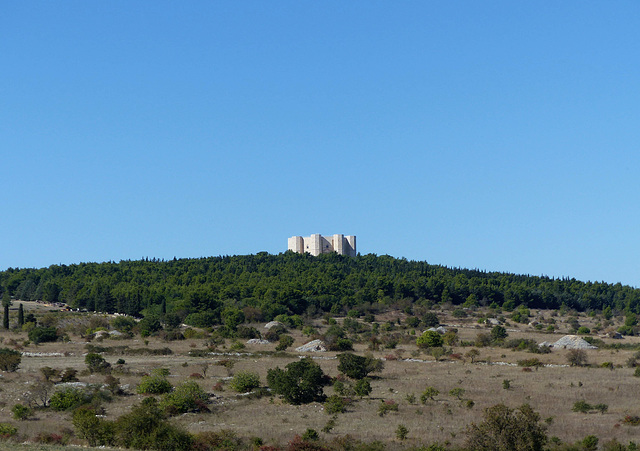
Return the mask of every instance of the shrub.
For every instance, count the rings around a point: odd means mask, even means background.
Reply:
[[[422,321],[425,327],[437,327],[440,323],[438,316],[434,313],[432,312],[428,312],[422,317]]]
[[[594,408],[588,403],[584,400],[580,400],[575,402],[572,408],[573,413],[574,412],[587,413]]]
[[[391,400],[381,400],[381,402],[379,405],[378,411],[378,415],[382,417],[389,412],[397,412],[399,408],[398,404],[395,401]]]
[[[568,353],[566,358],[570,366],[583,366],[587,364],[588,360],[586,351],[582,349],[571,349]]]
[[[279,342],[277,346],[276,347],[276,351],[284,351],[294,343],[294,338],[289,335],[281,335],[279,338]]]
[[[640,377],[640,367],[636,367],[635,371],[634,372],[634,376],[636,377]]]
[[[88,396],[80,389],[73,387],[66,387],[52,395],[50,401],[50,406],[53,410],[60,411],[68,410],[77,407],[90,401],[90,396]]]
[[[450,396],[455,397],[459,400],[462,400],[462,398],[464,395],[466,391],[465,389],[458,387],[450,390],[449,393]]]
[[[307,441],[315,441],[319,440],[319,435],[317,431],[313,429],[309,428],[308,428],[302,436],[302,440]]]
[[[10,372],[15,372],[21,362],[21,352],[7,348],[0,348],[0,370]]]
[[[174,391],[165,395],[159,405],[161,409],[171,415],[195,411],[208,411],[206,404],[208,401],[208,396],[196,381],[187,381],[176,387]]]
[[[194,450],[235,450],[240,449],[241,441],[233,430],[224,429],[216,432],[210,431],[198,433],[195,437]],[[252,440],[252,445],[258,445],[255,447],[263,451],[262,444],[262,439],[255,437]],[[278,450],[274,448],[274,451]]]
[[[440,392],[436,389],[430,386],[425,389],[425,390],[421,395],[420,399],[422,404],[426,404],[426,400],[430,400],[434,401],[436,396],[438,396]]]
[[[467,437],[465,445],[469,449],[481,451],[542,451],[547,441],[546,428],[540,421],[540,417],[527,403],[515,410],[511,409],[503,404],[499,404],[485,409],[483,422],[479,424],[471,423],[466,432]]]
[[[608,405],[606,404],[600,403],[595,405],[594,404],[593,408],[598,411],[602,414],[606,413],[608,410]]]
[[[525,367],[538,367],[543,365],[541,361],[537,358],[531,358],[529,359],[518,360],[517,362],[518,366]]]
[[[90,446],[109,446],[115,444],[115,427],[114,423],[97,417],[94,409],[89,406],[82,406],[74,410],[72,418],[72,423],[76,433],[79,437],[87,440]]]
[[[405,425],[401,424],[397,427],[397,428],[395,432],[398,439],[398,440],[403,441],[407,438],[408,434],[408,430]]]
[[[141,381],[137,388],[137,393],[142,394],[159,394],[168,393],[172,391],[173,387],[169,381],[163,376],[157,375],[153,375],[151,376],[144,376]]]
[[[11,408],[12,414],[14,419],[19,420],[25,420],[29,418],[32,414],[33,413],[32,409],[27,406],[20,404],[16,404]]]
[[[57,333],[57,329],[54,327],[36,327],[29,331],[28,336],[29,340],[36,344],[47,342],[55,342],[58,338]]]
[[[452,312],[452,316],[456,318],[464,318],[468,316],[465,310],[461,309],[456,309]]]
[[[74,368],[68,367],[60,374],[60,382],[64,383],[67,382],[76,382],[79,380],[76,376],[78,371]]]
[[[7,423],[0,423],[0,437],[3,438],[8,438],[14,436],[17,432],[17,428]]]
[[[335,395],[333,395],[328,397],[324,404],[324,408],[326,413],[331,415],[344,412],[346,407],[346,404],[342,397]]]
[[[121,332],[126,333],[130,332],[135,327],[137,323],[133,318],[124,316],[118,316],[111,322],[112,326],[117,330]]]
[[[116,444],[125,448],[146,449],[154,449],[184,451],[191,450],[193,442],[193,437],[185,431],[166,422],[155,398],[146,398],[141,405],[134,406],[130,413],[121,416],[115,422]]]
[[[353,389],[356,395],[357,395],[361,397],[367,396],[372,392],[372,388],[370,382],[368,378],[365,378],[358,380],[354,385]]]
[[[623,423],[627,425],[636,426],[640,425],[640,416],[636,416],[626,415],[622,421],[622,423]]]
[[[503,326],[497,325],[492,328],[492,329],[490,334],[493,341],[498,342],[503,340],[507,338],[508,334],[506,330]]]
[[[440,347],[443,345],[443,338],[438,332],[434,331],[425,331],[416,341],[417,346],[421,348],[425,348]]]
[[[383,362],[370,356],[361,356],[350,353],[345,353],[337,355],[339,362],[338,371],[353,379],[362,379],[372,372],[382,371],[383,367]]]
[[[576,333],[581,335],[590,334],[591,332],[591,331],[588,327],[584,326],[582,326],[577,329]]]
[[[94,353],[88,353],[85,358],[85,364],[87,365],[88,369],[91,373],[104,373],[110,371],[111,366],[100,354]]]
[[[268,384],[275,394],[282,396],[286,402],[293,404],[300,404],[318,401],[324,401],[325,397],[323,390],[323,386],[328,384],[329,380],[320,367],[320,366],[307,357],[297,361],[289,363],[284,370],[277,367],[268,371],[267,378]]]
[[[258,373],[246,372],[240,372],[234,376],[232,380],[229,385],[235,391],[241,393],[246,393],[252,391],[260,386],[260,379]]]

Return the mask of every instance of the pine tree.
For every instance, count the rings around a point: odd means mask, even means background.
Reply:
[[[6,289],[3,294],[2,300],[2,304],[4,308],[3,315],[3,326],[5,329],[9,329],[9,308],[11,304],[11,298],[9,293]]]
[[[18,326],[21,327],[24,325],[24,314],[23,305],[24,304],[20,303],[18,311]]]

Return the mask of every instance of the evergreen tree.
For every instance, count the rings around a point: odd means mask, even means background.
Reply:
[[[24,312],[23,305],[24,304],[20,303],[18,311],[18,326],[21,327],[24,325]]]
[[[2,300],[2,304],[4,309],[3,314],[3,326],[5,329],[9,329],[9,308],[11,304],[11,298],[9,293],[6,289],[3,294]]]

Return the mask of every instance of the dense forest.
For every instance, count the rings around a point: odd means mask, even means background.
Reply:
[[[256,255],[216,257],[162,261],[145,259],[134,261],[56,265],[39,269],[9,269],[0,273],[0,290],[7,291],[15,299],[67,303],[70,307],[105,312],[119,312],[137,316],[173,312],[183,319],[190,315],[204,315],[210,324],[218,324],[229,311],[242,312],[246,319],[269,320],[279,315],[319,315],[327,312],[339,314],[355,310],[365,313],[379,311],[389,308],[406,308],[415,304],[428,306],[439,303],[468,306],[493,305],[508,310],[521,305],[533,308],[555,309],[564,306],[581,311],[602,309],[608,307],[616,310],[640,313],[640,289],[622,285],[523,275],[454,268],[372,254],[351,257],[329,254],[316,257],[287,252],[276,255],[261,253]]]

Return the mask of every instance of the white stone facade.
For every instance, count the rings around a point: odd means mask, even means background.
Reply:
[[[356,256],[356,236],[337,234],[330,236],[323,236],[319,234],[314,234],[308,237],[295,236],[288,238],[288,250],[300,253],[308,253],[315,256],[325,253],[335,252],[339,254],[354,257]]]

